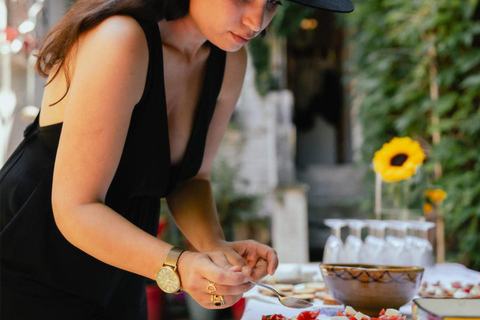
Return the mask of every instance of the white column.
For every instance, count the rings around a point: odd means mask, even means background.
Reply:
[[[306,194],[308,188],[304,183],[283,187],[278,187],[276,191],[277,199],[277,206],[272,215],[272,243],[273,247],[277,252],[279,259],[281,263],[305,263],[309,262],[308,216]]]

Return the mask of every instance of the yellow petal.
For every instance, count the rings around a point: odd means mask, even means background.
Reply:
[[[376,152],[372,161],[374,167],[374,171],[380,174],[383,180],[389,182],[407,179],[415,174],[417,166],[421,165],[425,159],[425,155],[419,143],[408,137],[395,137],[389,142],[384,144],[381,149]],[[403,154],[407,156],[407,158],[401,166],[395,166],[390,163],[395,156]]]
[[[444,191],[440,189],[434,189],[430,190],[426,190],[425,192],[425,196],[429,198],[432,202],[438,202],[442,201],[447,197],[447,193]]]

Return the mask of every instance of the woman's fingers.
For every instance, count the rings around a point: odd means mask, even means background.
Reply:
[[[262,258],[259,258],[256,264],[252,270],[252,272],[251,276],[253,279],[258,281],[259,280],[266,276],[268,272],[268,261]]]
[[[248,290],[246,286],[241,287],[249,282],[248,276],[241,272],[241,268],[237,266],[232,266],[228,261],[223,253],[189,253],[179,261],[179,270],[183,287],[186,292],[198,292],[207,293],[206,288],[209,280],[217,286],[222,285],[222,290],[222,294],[228,294],[227,290],[223,289],[225,287],[233,287],[240,286],[240,290],[236,289],[232,294],[239,294]]]
[[[230,263],[234,266],[237,266],[241,268],[241,271],[245,273],[245,275],[250,276],[251,272],[251,268],[248,264],[246,260],[235,250],[231,242],[224,241],[220,241],[220,244],[216,246],[216,247],[212,249],[215,251],[223,252],[227,258]]]
[[[205,287],[204,292],[207,293],[211,292],[212,287],[210,283],[214,284],[216,294],[227,295],[241,295],[246,292],[252,289],[255,285],[249,282],[240,285],[232,286],[219,284],[207,279],[205,281]]]
[[[212,294],[204,294],[197,300],[196,301],[205,308],[212,309],[222,309],[230,307],[237,302],[242,298],[242,295],[219,295],[217,294],[212,300]]]
[[[275,271],[278,266],[278,260],[277,253],[272,248],[268,246],[252,240],[246,240],[244,241],[237,241],[232,243],[234,250],[238,252],[248,263],[253,269],[256,266],[260,258],[266,260],[268,264],[267,270],[268,274],[273,275]]]
[[[230,286],[243,284],[248,282],[248,277],[240,271],[243,270],[238,266],[233,266],[226,257],[224,253],[220,252],[215,252],[211,253],[206,253],[212,264],[202,269],[203,271],[202,275],[207,279],[211,281],[219,284],[230,285]],[[205,263],[209,264],[208,261]]]
[[[178,269],[180,274],[182,285],[182,289],[187,292],[199,303],[206,308],[223,308],[231,306],[240,299],[245,292],[251,289],[253,285],[248,282],[249,277],[242,272],[242,267],[232,265],[224,254],[220,252],[210,253],[200,253],[186,252],[179,258]]]
[[[229,245],[230,250],[228,252],[228,258],[231,263],[236,266],[241,266],[246,273],[249,274],[251,271],[251,269],[246,260],[230,246]]]
[[[275,272],[278,266],[279,262],[278,257],[276,251],[271,248],[268,249],[271,249],[267,251],[266,254],[268,266],[268,273],[272,276]]]
[[[211,253],[207,253],[213,262],[218,266],[226,270],[235,270],[231,268],[235,266],[233,265],[232,265],[226,256],[223,252],[209,252]]]

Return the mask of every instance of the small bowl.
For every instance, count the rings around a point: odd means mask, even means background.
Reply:
[[[393,308],[398,309],[412,300],[418,291],[425,268],[412,266],[381,266],[357,264],[320,264],[321,272],[327,286],[329,293],[334,299],[363,313],[370,316],[378,316],[382,309]]]

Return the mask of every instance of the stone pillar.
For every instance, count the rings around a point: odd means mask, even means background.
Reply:
[[[239,182],[236,186],[236,190],[248,194],[262,195],[263,200],[257,213],[261,217],[269,216],[274,209],[273,192],[278,183],[275,127],[276,129],[276,105],[269,102],[264,98],[259,95],[255,87],[255,72],[251,58],[249,57],[245,79],[241,96],[237,105],[234,117],[241,127],[242,137],[242,145],[241,150],[238,149],[231,159],[238,163],[237,169]]]
[[[279,255],[281,262],[309,263],[308,220],[306,186],[296,182],[295,163],[294,165],[296,139],[295,128],[292,121],[293,105],[293,94],[288,90],[281,90],[269,93],[265,98],[261,97],[256,90],[254,83],[254,68],[249,58],[243,90],[233,118],[240,124],[242,135],[242,147],[229,155],[234,157],[233,161],[238,163],[237,169],[239,180],[245,183],[236,186],[238,190],[245,193],[262,195],[263,201],[257,213],[258,217],[271,217],[271,237],[272,243]],[[232,148],[234,144],[230,143],[225,148]]]
[[[278,180],[280,184],[287,184],[294,183],[296,177],[294,160],[295,155],[296,132],[293,123],[293,100],[294,100],[292,92],[288,90],[280,90],[268,94],[266,98],[266,102],[274,107],[276,114],[275,138],[277,169]]]
[[[301,184],[292,184],[288,186],[279,186],[276,191],[277,199],[276,203],[277,207],[272,214],[272,243],[273,247],[277,252],[280,262],[285,263],[305,263],[309,262],[308,216],[307,208],[306,193],[308,189],[307,185]]]

